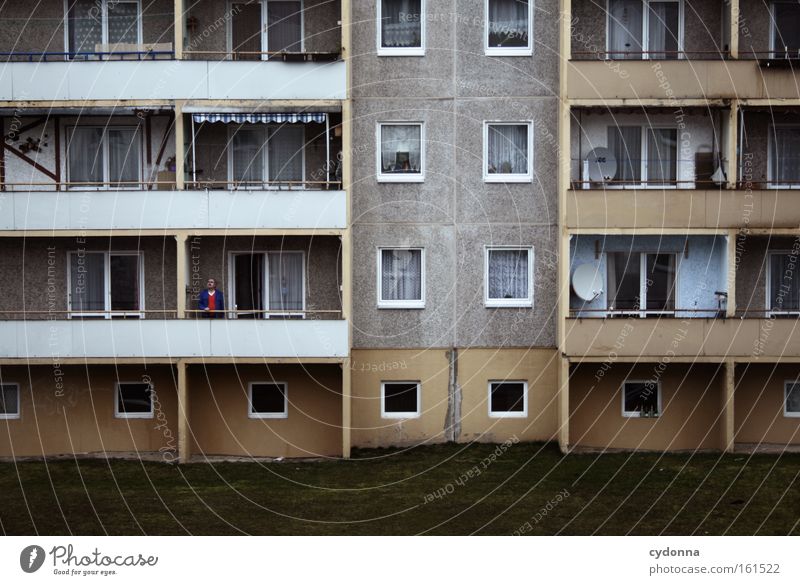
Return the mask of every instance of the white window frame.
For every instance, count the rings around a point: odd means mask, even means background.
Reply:
[[[777,32],[776,7],[777,4],[781,4],[792,3],[787,0],[779,1],[771,0],[769,8],[770,16],[770,58],[777,59],[777,54],[783,54],[784,48],[776,46],[777,40]]]
[[[783,411],[784,417],[789,418],[800,418],[800,411],[796,411],[796,412],[788,410],[788,399],[789,391],[788,393],[789,386],[795,386],[800,385],[800,380],[784,380],[783,397]]]
[[[769,250],[767,256],[766,281],[765,291],[766,293],[765,304],[764,306],[768,308],[768,314],[771,316],[790,315],[800,315],[800,308],[797,310],[773,310],[772,305],[772,256],[778,255],[782,256],[789,255],[796,255],[796,252],[789,250]],[[800,272],[800,263],[798,263],[798,269]],[[800,278],[800,274],[798,274],[798,278]]]
[[[308,277],[305,250],[279,250],[230,251],[228,255],[228,287],[229,295],[225,301],[231,305],[225,309],[237,311],[235,303],[236,294],[235,285],[235,256],[244,255],[261,255],[264,269],[263,296],[262,302],[264,307],[261,311],[255,310],[251,313],[262,313],[262,319],[279,318],[306,318],[307,302],[307,283]],[[269,293],[269,254],[300,254],[302,259],[302,298],[303,302],[302,313],[276,313],[269,309],[270,298]],[[238,318],[238,314],[234,312],[230,317],[234,319]]]
[[[108,39],[108,5],[120,3],[135,3],[137,7],[138,24],[137,29],[137,44],[143,45],[143,16],[141,6],[141,0],[94,0],[95,7],[100,6],[101,12],[101,44],[106,45],[111,44]],[[70,60],[70,45],[69,14],[70,0],[64,0],[64,13],[65,17],[64,30],[64,46],[68,54],[65,56],[65,60]]]
[[[248,418],[255,419],[288,419],[288,383],[284,381],[254,381],[248,383]],[[282,412],[268,413],[259,413],[253,412],[253,404],[252,397],[254,385],[259,385],[261,384],[268,385],[283,386],[284,407]]]
[[[676,161],[676,179],[674,183],[667,184],[651,183],[648,177],[649,171],[649,151],[648,130],[657,130],[664,129],[676,131],[677,140],[680,141],[680,133],[677,126],[668,124],[649,124],[644,125],[637,123],[633,123],[629,126],[638,126],[641,132],[640,171],[641,179],[639,183],[632,182],[626,184],[612,183],[604,186],[608,189],[689,189],[694,188],[694,181],[683,181],[681,177],[682,163],[680,156],[681,150],[678,142],[676,143],[675,153]],[[589,181],[589,177],[584,177],[584,181]],[[609,126],[606,126],[606,135],[607,135]],[[626,127],[627,124],[620,124]]]
[[[484,248],[484,303],[487,308],[533,308],[534,293],[533,291],[534,281],[534,246],[512,246],[486,245]],[[489,272],[490,252],[499,250],[528,251],[528,297],[525,299],[494,299],[489,297]]]
[[[489,380],[487,388],[488,388],[487,404],[488,416],[491,418],[527,418],[528,414],[528,382],[525,380]],[[492,388],[493,384],[523,384],[523,410],[519,412],[492,411]]]
[[[114,403],[114,414],[115,418],[126,419],[153,419],[155,411],[153,398],[154,392],[154,387],[152,382],[144,382],[140,380],[138,381],[121,381],[115,382]],[[134,384],[139,385],[148,384],[150,388],[150,411],[147,413],[129,413],[121,412],[119,408],[119,403],[121,398],[120,389],[121,385]]]
[[[534,18],[534,0],[528,0],[528,45],[525,47],[516,47],[512,48],[502,47],[489,47],[489,40],[490,23],[489,16],[489,2],[492,0],[484,0],[484,19],[485,23],[484,30],[484,51],[486,55],[493,56],[529,56],[533,55],[533,40]]]
[[[483,174],[484,182],[489,183],[529,183],[533,182],[533,161],[534,155],[533,146],[533,121],[484,121],[483,132]],[[528,166],[527,173],[520,174],[488,173],[489,158],[488,147],[489,126],[521,126],[525,124],[528,128],[527,144],[528,152]]]
[[[650,56],[649,16],[650,12],[648,5],[651,0],[641,0],[643,4],[642,33],[642,47],[644,52],[641,58],[644,60],[660,60]],[[678,16],[679,20],[678,27],[678,52],[677,59],[685,59],[684,48],[685,43],[684,24],[684,0],[652,0],[653,2],[677,2],[679,6]],[[606,0],[606,54],[616,54],[611,50],[610,43],[611,14],[610,3],[614,0]],[[632,56],[629,60],[636,60]]]
[[[145,312],[144,254],[140,251],[118,251],[96,250],[84,250],[82,254],[104,254],[104,312],[85,312],[73,311],[72,307],[71,264],[71,256],[80,254],[80,251],[70,250],[67,254],[67,273],[68,319],[87,317],[98,317],[109,319],[116,317],[125,317],[144,318]],[[111,256],[137,256],[139,271],[139,311],[119,311],[111,312],[111,277],[110,272]]]
[[[392,380],[381,381],[381,419],[408,419],[419,418],[421,414],[421,381]],[[385,397],[386,399],[385,389],[387,384],[416,384],[416,403],[417,407],[416,411],[408,412],[387,412],[385,406]]]
[[[376,47],[378,56],[424,56],[426,51],[426,0],[420,0],[420,47],[382,47],[382,0],[376,0]]]
[[[800,134],[800,124],[788,123],[771,123],[769,127],[768,136],[767,178],[768,183],[767,186],[768,189],[800,189],[800,177],[796,183],[776,183],[776,178],[773,171],[773,167],[775,155],[775,132],[776,128],[793,128]]]
[[[649,315],[660,315],[673,316],[679,312],[678,305],[678,295],[680,288],[679,278],[681,257],[677,252],[667,251],[630,251],[629,255],[639,254],[639,268],[640,272],[639,287],[640,310],[627,310],[620,311],[613,309],[615,315],[631,315],[638,316],[643,318]],[[647,304],[647,255],[666,255],[668,254],[675,256],[675,270],[674,289],[673,293],[675,310],[671,311],[648,310],[645,308]],[[605,252],[606,256],[606,280],[605,289],[610,292],[610,288],[608,285],[608,265],[607,258],[608,254],[617,253],[614,251]],[[607,300],[610,304],[610,295]]]
[[[0,386],[7,387],[15,387],[17,395],[17,409],[16,413],[0,413],[0,420],[16,420],[21,418],[21,395],[20,384],[13,382],[3,382]]]
[[[259,130],[262,136],[262,145],[260,152],[262,163],[261,185],[238,185],[234,175],[234,154],[233,141],[235,133],[245,124],[228,125],[227,158],[227,173],[230,190],[247,191],[280,190],[304,190],[307,176],[306,158],[307,136],[305,124],[300,124],[303,130],[303,144],[301,161],[302,167],[302,181],[300,185],[291,187],[279,184],[271,184],[269,164],[269,142],[271,138],[271,131],[280,128],[284,124],[252,124],[253,128]]]
[[[426,169],[425,164],[426,151],[425,138],[425,123],[421,121],[387,121],[376,123],[376,176],[378,182],[387,183],[420,183],[425,181],[425,173]],[[420,126],[420,173],[383,173],[382,158],[382,142],[381,138],[383,126]]]
[[[426,270],[425,247],[396,246],[382,246],[377,248],[377,307],[380,309],[424,309],[426,300]],[[382,254],[384,250],[419,250],[421,255],[421,299],[415,300],[383,300],[382,295]]]
[[[65,165],[68,183],[72,182],[73,178],[70,171],[70,149],[72,142],[72,134],[75,129],[85,129],[94,128],[103,130],[103,135],[101,140],[103,155],[103,185],[81,185],[69,186],[70,189],[86,191],[93,190],[101,191],[112,190],[139,190],[142,185],[112,185],[110,181],[110,160],[107,130],[114,129],[125,129],[134,131],[135,139],[135,151],[138,158],[138,182],[143,183],[144,166],[142,133],[139,126],[123,124],[118,125],[114,124],[105,125],[89,124],[71,124],[66,127],[68,139],[65,145]]]
[[[267,52],[269,38],[268,8],[268,3],[273,0],[260,0],[259,4],[261,9],[261,31],[260,40],[262,52],[260,60],[268,60],[270,56]],[[233,18],[227,18],[226,33],[226,50],[229,59],[233,59]],[[305,0],[294,0],[300,2],[301,6],[301,32],[300,53],[306,53],[305,34]],[[233,4],[247,4],[246,0],[238,0],[240,1],[229,0],[227,4],[227,14],[231,16]]]
[[[627,418],[659,418],[663,415],[662,400],[662,394],[661,381],[659,380],[645,379],[626,379],[622,381],[621,390],[621,409],[622,417]],[[627,384],[651,384],[655,386],[657,395],[657,411],[653,417],[644,417],[637,411],[625,411],[625,388]]]

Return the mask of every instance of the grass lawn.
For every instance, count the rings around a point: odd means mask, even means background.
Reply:
[[[184,466],[140,462],[96,460],[0,463],[0,531],[6,534],[282,534],[330,535],[343,534],[511,534],[517,531],[533,534],[757,534],[800,535],[800,454],[781,455],[649,454],[562,455],[554,445],[516,444],[490,461],[495,445],[441,445],[411,449],[356,451],[351,461],[193,464]]]

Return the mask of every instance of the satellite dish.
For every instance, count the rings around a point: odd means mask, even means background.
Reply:
[[[589,263],[578,266],[575,270],[572,277],[572,287],[576,295],[581,299],[588,302],[595,300],[603,291],[603,286],[601,275],[598,264]]]
[[[587,175],[590,181],[599,183],[609,181],[613,179],[617,172],[617,161],[610,149],[603,147],[598,147],[591,151],[588,155],[585,162]]]

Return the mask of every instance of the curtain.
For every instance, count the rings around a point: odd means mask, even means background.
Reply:
[[[647,254],[646,263],[647,278],[646,285],[646,309],[654,311],[673,311],[675,307],[675,288],[676,254]]]
[[[239,127],[232,136],[232,155],[233,161],[232,178],[233,182],[241,182],[251,186],[255,184],[260,186],[264,180],[264,163],[263,159],[264,133],[262,128]]]
[[[800,383],[795,383],[791,384],[788,384],[785,391],[786,393],[786,412],[791,413],[800,413]]]
[[[302,41],[302,20],[303,12],[299,1],[268,1],[267,6],[268,19],[267,26],[268,52],[300,52]]]
[[[0,385],[0,414],[6,414],[15,415],[19,414],[18,393],[18,387],[15,385],[4,385]]]
[[[114,183],[124,182],[122,183],[136,182],[141,179],[140,166],[140,154],[137,130],[133,128],[117,128],[109,127],[106,132],[106,136],[108,143],[109,167],[109,182]]]
[[[70,53],[85,52],[94,52],[96,44],[102,44],[102,10],[95,0],[75,0],[70,4],[68,15],[69,37],[69,49]]]
[[[412,250],[394,249],[392,250],[382,250],[381,293],[381,300],[422,300],[422,281],[421,250]]]
[[[126,2],[118,0],[111,0],[107,2],[108,22],[107,20],[108,40],[112,51],[114,45],[120,43],[129,43],[138,44],[139,35],[140,17],[138,13],[138,6],[136,2]]]
[[[488,265],[488,299],[529,299],[529,277],[528,250],[489,250]]]
[[[613,180],[622,184],[634,182],[638,183],[641,179],[641,153],[642,149],[641,126],[613,126],[607,128],[607,134],[608,144],[617,161],[617,173]]]
[[[642,45],[643,15],[643,0],[610,0],[609,4],[608,27],[608,45],[609,57],[613,59],[641,59]]]
[[[379,0],[382,2],[381,9],[381,46],[389,48],[404,48],[421,47],[421,24],[422,20],[421,9],[421,0]]]
[[[649,37],[648,56],[652,59],[678,59],[679,19],[679,2],[669,1],[665,2],[648,2]]]
[[[269,309],[274,310],[295,311],[302,311],[304,306],[303,291],[304,276],[303,271],[303,255],[299,253],[276,252],[268,254],[269,276]]]
[[[775,311],[800,311],[800,278],[789,254],[770,254],[770,310]]]
[[[76,254],[70,254],[70,278],[71,310],[75,312],[93,312],[105,310],[105,257],[104,253],[90,252],[82,255]]]
[[[80,182],[103,183],[103,172],[104,161],[102,144],[103,128],[85,127],[74,127],[71,132],[68,147],[69,169],[69,182]]]
[[[382,168],[384,173],[419,173],[421,161],[421,127],[417,125],[381,125],[381,148]]]
[[[305,133],[303,126],[284,125],[279,127],[270,129],[270,135],[268,143],[268,158],[269,180],[280,182],[302,182],[304,178],[303,151],[305,142]]]
[[[263,309],[263,293],[264,273],[263,264],[264,254],[235,254],[234,259],[234,287],[235,291],[234,306],[226,307],[228,309],[234,309],[238,311],[259,310]],[[238,319],[260,317],[256,313],[236,313]]]
[[[529,13],[528,0],[489,0],[488,6],[489,30],[488,47],[527,47],[529,36]]]
[[[139,255],[110,255],[110,277],[111,311],[138,311],[140,295],[139,280]]]
[[[488,125],[488,152],[487,161],[489,174],[528,174],[528,125]]]
[[[658,129],[648,128],[647,133],[647,181],[651,184],[674,184],[677,180],[677,129]]]
[[[771,159],[772,173],[772,180],[781,183],[795,183],[800,181],[800,132],[797,128],[781,127],[774,127],[774,132],[773,155]]]
[[[796,58],[800,56],[800,4],[795,1],[791,2],[775,2],[774,7],[774,45],[773,50],[776,58]]]

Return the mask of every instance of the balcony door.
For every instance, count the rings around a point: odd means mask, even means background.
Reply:
[[[677,255],[673,253],[626,252],[610,252],[606,254],[606,262],[608,309],[619,314],[636,315],[643,317],[653,315],[674,314],[675,308],[677,261]]]
[[[232,188],[259,189],[266,187],[292,189],[303,188],[305,177],[305,129],[301,124],[268,125],[243,125],[231,128],[229,155],[229,180]]]
[[[800,59],[800,5],[795,1],[777,1],[772,3],[772,21],[771,32],[772,58],[783,59]]]
[[[231,4],[230,35],[230,51],[236,60],[253,60],[268,59],[271,53],[298,53],[303,51],[303,2],[298,0],[289,1],[281,0],[255,0],[248,2],[236,2]]]
[[[607,146],[614,154],[617,164],[617,172],[611,185],[621,187],[655,188],[676,187],[678,179],[678,137],[676,128],[660,128],[636,126],[608,126],[607,131]]]
[[[89,252],[81,250],[69,253],[69,318],[141,318],[144,301],[142,282],[143,278],[143,266],[141,254],[137,252]]]
[[[683,47],[683,0],[608,0],[607,17],[607,56],[612,59],[671,59],[682,58],[681,52]]]
[[[235,316],[240,319],[267,318],[275,319],[288,318],[303,318],[305,309],[305,268],[304,253],[299,251],[280,251],[273,252],[233,253],[231,260],[231,297],[234,301]]]

